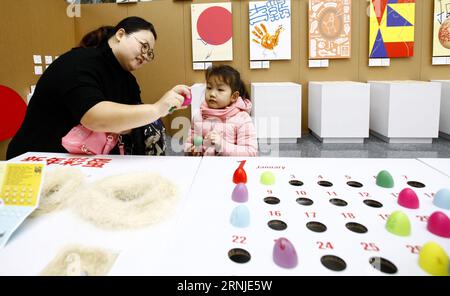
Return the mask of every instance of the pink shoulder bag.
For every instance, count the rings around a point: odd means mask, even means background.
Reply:
[[[62,139],[62,145],[69,153],[78,154],[88,154],[90,155],[107,154],[119,143],[120,154],[123,155],[124,153],[123,143],[121,141],[121,135],[113,133],[97,132],[92,131],[83,126],[84,125],[79,124],[70,130]]]

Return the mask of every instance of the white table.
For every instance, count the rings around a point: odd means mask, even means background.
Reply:
[[[180,194],[179,201],[176,205],[175,213],[164,222],[146,227],[141,229],[116,231],[104,230],[80,218],[71,211],[67,210],[53,213],[26,220],[13,235],[4,248],[0,250],[0,275],[37,275],[56,255],[63,248],[73,244],[87,247],[107,249],[119,253],[138,245],[144,248],[139,262],[123,261],[120,255],[116,260],[116,265],[110,274],[140,274],[147,271],[148,267],[158,260],[161,253],[166,247],[167,241],[176,223],[177,215],[183,207],[196,174],[201,158],[195,157],[168,157],[132,156],[81,156],[81,162],[78,156],[67,154],[29,152],[10,161],[32,160],[30,159],[54,162],[47,166],[45,170],[49,171],[58,166],[66,166],[77,157],[79,164],[71,166],[80,169],[86,176],[88,182],[96,181],[107,176],[137,172],[155,172],[177,184]],[[109,162],[100,167],[89,167],[89,161],[95,158],[109,159]]]
[[[65,211],[28,220],[20,227],[6,247],[0,250],[0,275],[34,275],[39,273],[64,245],[73,243],[116,251],[120,254],[108,275],[384,275],[369,264],[369,259],[375,256],[386,258],[395,264],[398,269],[397,275],[427,275],[417,264],[416,246],[420,246],[429,241],[437,242],[450,254],[449,239],[437,236],[427,231],[425,217],[438,210],[450,215],[450,210],[438,209],[432,204],[432,193],[449,185],[449,177],[415,159],[335,159],[313,158],[283,158],[185,157],[105,156],[112,160],[101,168],[81,168],[91,181],[118,173],[146,170],[155,171],[179,185],[182,198],[175,215],[167,222],[138,230],[118,231],[103,231]],[[249,201],[244,204],[250,211],[250,227],[238,228],[230,224],[230,213],[239,204],[231,200],[231,194],[235,186],[231,179],[241,160],[247,160],[244,166],[248,181]],[[299,264],[295,268],[285,269],[276,265],[272,259],[274,239],[285,236],[293,243],[297,251]],[[401,210],[409,216],[413,233],[408,237],[395,236],[385,230],[386,216],[396,210]],[[406,187],[414,188],[420,200],[420,208],[416,210],[401,208],[396,202],[396,194]],[[321,264],[321,258],[326,255],[338,256],[346,262],[346,270],[335,272]],[[375,175],[381,170],[389,170],[396,184],[393,188],[383,188],[375,185]],[[251,260],[246,264],[235,263],[228,258],[228,251],[236,248],[246,249],[251,255]],[[75,156],[61,154],[29,153],[16,159],[25,159],[33,156],[50,162],[62,157],[61,164]],[[351,222],[359,223],[368,229],[368,233],[353,233],[344,226]],[[259,182],[261,174],[268,171],[275,175],[275,184],[267,186]],[[327,226],[327,231],[320,233],[307,229],[306,224],[317,221]],[[270,220],[282,220],[289,226],[284,230],[275,230],[267,227]],[[369,207],[364,202],[367,198],[382,203],[382,208]],[[263,199],[269,196],[278,197],[280,204],[267,204]],[[407,185],[409,181],[422,182],[426,187],[417,188]],[[309,206],[297,203],[298,198],[309,199],[314,203]],[[347,206],[336,206],[332,202],[336,198],[347,202]],[[362,187],[352,187],[348,185],[349,181],[361,183]],[[289,184],[291,180],[304,182],[300,187]],[[318,182],[328,184],[324,181],[331,183],[328,187],[320,186]],[[51,164],[46,168],[51,169],[59,164]],[[94,157],[86,157],[84,164]]]
[[[434,168],[440,172],[450,177],[450,158],[419,158],[420,161]],[[446,187],[450,188],[450,184]]]

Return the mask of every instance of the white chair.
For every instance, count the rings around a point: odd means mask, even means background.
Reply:
[[[202,104],[203,100],[204,102],[206,85],[205,83],[195,83],[191,88],[192,97],[191,108],[191,120],[193,120],[194,116],[199,112],[201,104]]]

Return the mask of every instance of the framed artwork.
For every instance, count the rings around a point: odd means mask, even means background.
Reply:
[[[414,55],[414,36],[415,14],[415,0],[370,0],[370,18],[369,53],[369,58],[385,58],[410,57]]]
[[[290,0],[274,0],[270,1],[249,1],[249,24],[250,60],[254,61],[261,60],[287,60],[291,59],[291,5]]]
[[[329,59],[350,58],[351,54],[351,0],[309,0],[309,59]]]
[[[450,0],[434,0],[434,20],[433,43],[433,57],[441,57],[450,56]]]
[[[232,40],[232,14],[231,3],[215,3],[213,4],[191,4],[191,16],[192,40],[193,62],[226,61],[231,61],[233,57]]]

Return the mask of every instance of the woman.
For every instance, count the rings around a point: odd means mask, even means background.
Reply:
[[[157,35],[152,24],[139,17],[127,17],[114,27],[102,27],[88,34],[82,39],[80,46],[60,56],[44,73],[39,80],[29,104],[26,115],[21,127],[8,146],[7,160],[28,151],[51,152],[67,152],[61,144],[61,140],[72,128],[80,123],[90,130],[102,132],[125,133],[130,130],[150,123],[168,114],[172,107],[179,108],[184,100],[183,95],[189,96],[189,87],[180,84],[167,92],[154,104],[142,104],[140,97],[140,90],[135,78],[131,72],[143,66],[154,58],[154,48]]]

